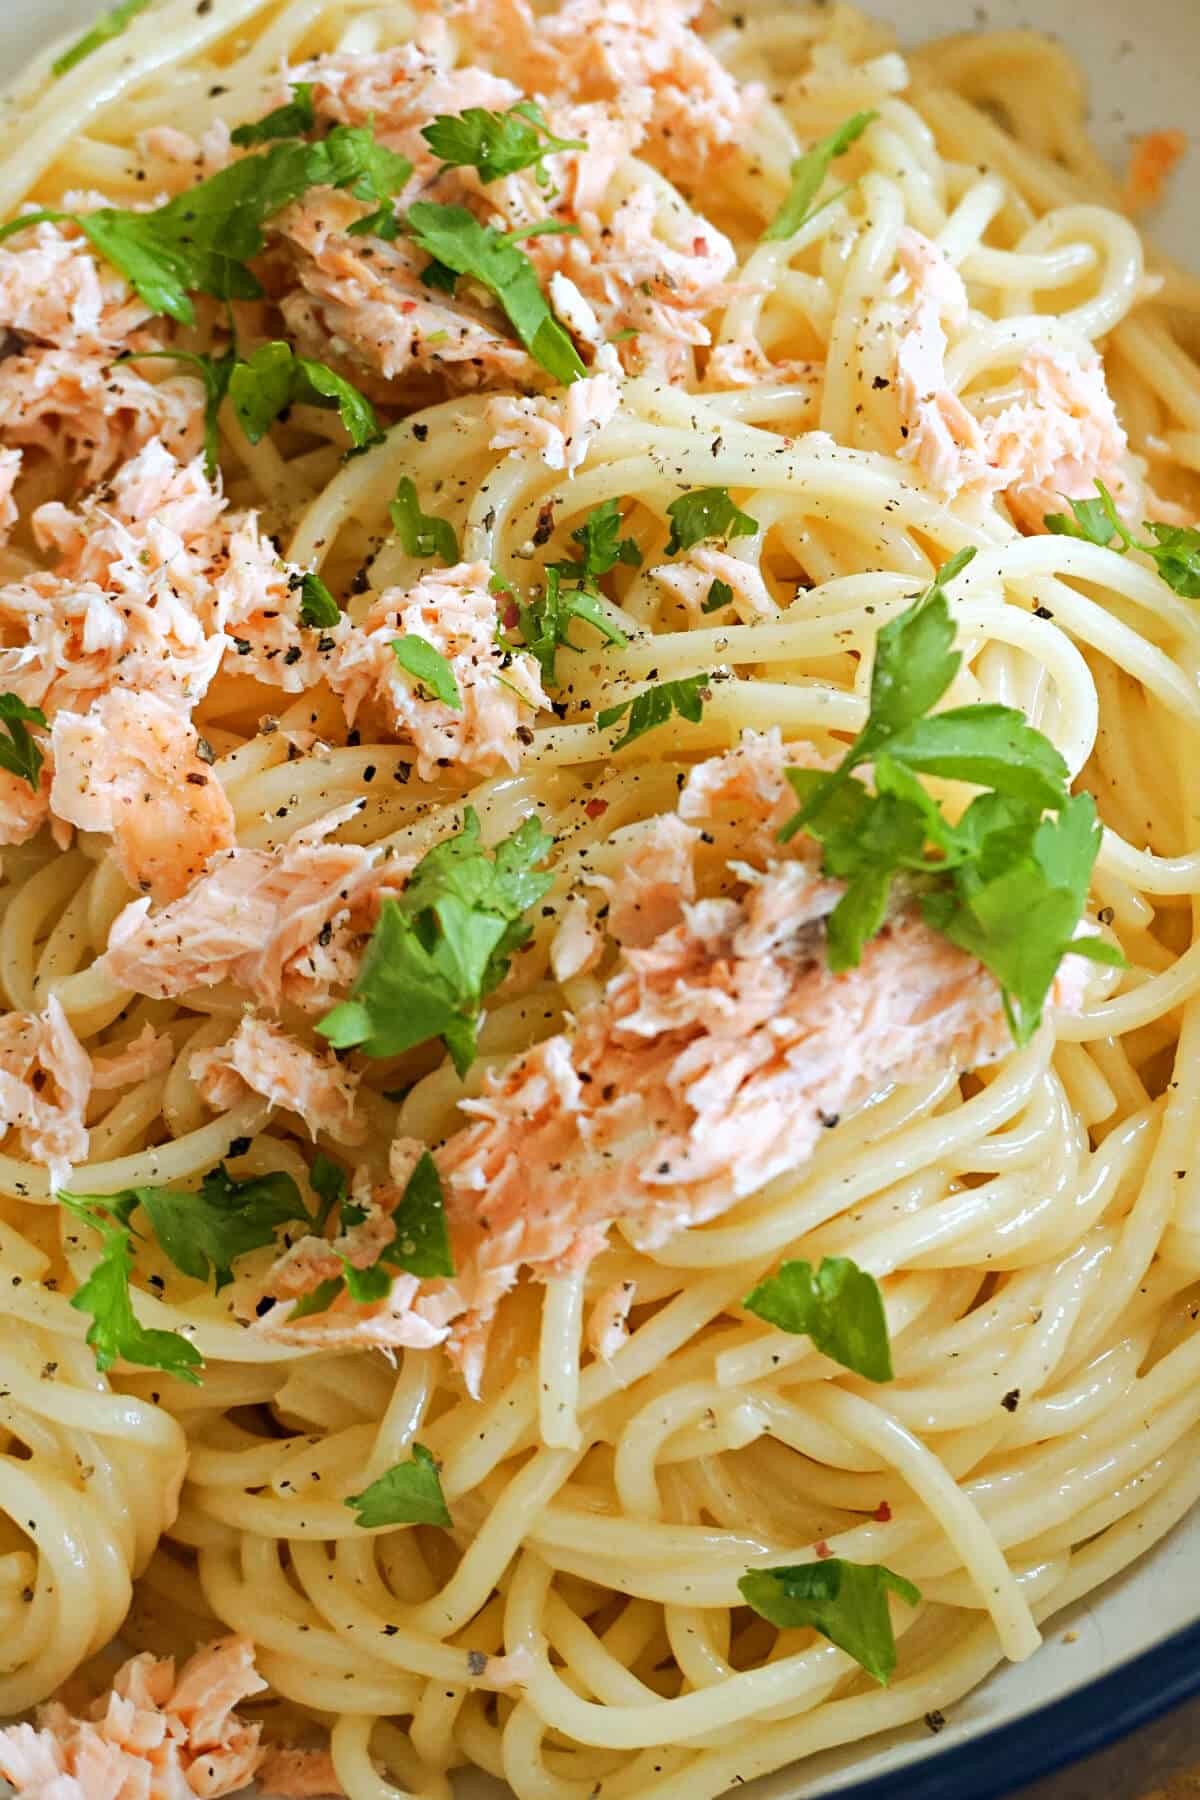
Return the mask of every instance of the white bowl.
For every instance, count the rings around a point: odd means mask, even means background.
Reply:
[[[1108,1743],[1200,1691],[1200,1517],[1197,1511],[1130,1571],[1052,1621],[1044,1647],[1028,1663],[1004,1668],[954,1707],[936,1738],[922,1725],[808,1761],[801,1771],[784,1771],[744,1789],[748,1800],[833,1800],[991,1800]],[[1119,167],[1127,160],[1131,136],[1158,126],[1189,125],[1194,115],[1200,56],[1196,0],[862,0],[860,0],[856,4],[897,25],[905,43],[953,31],[1034,27],[1061,39],[1086,69],[1093,95],[1092,132],[1100,148]],[[0,0],[0,71],[10,77],[40,45],[92,19],[104,0]],[[1194,149],[1156,222],[1155,235],[1177,258],[1200,267],[1200,218],[1192,200],[1200,177],[1200,149]],[[507,1791],[486,1779],[463,1784],[463,1800],[484,1800]]]

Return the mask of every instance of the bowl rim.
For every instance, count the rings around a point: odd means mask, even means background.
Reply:
[[[1100,1676],[1090,1678],[1064,1696],[983,1731],[966,1742],[932,1751],[897,1769],[821,1791],[821,1800],[936,1800],[998,1800],[1106,1748],[1200,1694],[1200,1623],[1199,1619]]]

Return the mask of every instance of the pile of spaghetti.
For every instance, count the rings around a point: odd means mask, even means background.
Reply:
[[[1199,1002],[1200,284],[1148,252],[1133,222],[1180,145],[1155,133],[1122,190],[1086,143],[1080,78],[1060,50],[1027,34],[951,39],[908,56],[849,7],[701,18],[687,0],[574,0],[536,17],[522,0],[129,0],[28,73],[0,118],[0,1690],[0,1771],[23,1795],[331,1794],[447,1798],[467,1768],[530,1800],[701,1800],[802,1760],[807,1782],[960,1700],[1001,1660],[1032,1655],[1044,1624],[1159,1541],[1200,1494]]]

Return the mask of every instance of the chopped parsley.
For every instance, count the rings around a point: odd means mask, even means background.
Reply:
[[[371,1058],[392,1057],[440,1036],[461,1077],[473,1063],[482,1000],[505,978],[513,955],[532,934],[523,916],[551,886],[551,874],[538,868],[554,843],[532,814],[490,854],[482,847],[479,820],[473,808],[466,807],[462,832],[433,847],[416,867],[399,899],[385,900],[349,999],[333,1008],[316,1027],[336,1048],[359,1048]]]
[[[257,121],[239,125],[230,133],[231,143],[243,149],[274,140],[303,136],[313,128],[315,121],[312,83],[300,82],[291,85],[291,100],[268,113]]]
[[[783,842],[803,828],[822,842],[824,873],[846,881],[845,891],[827,922],[827,954],[834,972],[858,965],[864,945],[881,927],[895,881],[916,895],[925,921],[989,968],[1000,983],[1006,1015],[1016,1043],[1027,1043],[1040,1022],[1042,1008],[1063,955],[1078,954],[1110,964],[1123,960],[1112,947],[1093,936],[1075,938],[1101,836],[1090,794],[1068,795],[1066,766],[1055,747],[1013,708],[987,703],[932,713],[961,665],[944,587],[975,554],[966,549],[942,567],[928,590],[878,634],[867,723],[833,772],[789,768],[786,774],[802,805],[778,835]],[[924,773],[985,787],[953,825],[917,778]],[[850,777],[866,761],[872,765],[874,792]]]
[[[623,734],[611,747],[615,753],[676,714],[689,722],[698,723],[702,717],[704,700],[709,697],[707,690],[711,677],[707,672],[694,676],[656,684],[632,699],[604,709],[597,714],[596,723],[601,730],[616,724],[628,713],[628,723]]]
[[[326,628],[336,625],[342,616],[336,600],[320,576],[311,570],[303,574],[301,582],[301,602],[299,612],[301,625],[313,628]]]
[[[101,1237],[101,1254],[90,1275],[71,1299],[70,1306],[92,1317],[85,1339],[94,1352],[97,1369],[104,1373],[119,1359],[138,1365],[157,1368],[191,1384],[198,1384],[202,1358],[195,1348],[180,1332],[143,1328],[133,1310],[129,1283],[133,1268],[133,1235],[128,1222],[139,1201],[134,1193],[97,1197],[75,1196],[60,1190],[57,1197],[79,1221]]]
[[[325,1312],[344,1290],[354,1301],[370,1304],[387,1297],[397,1269],[424,1278],[449,1278],[455,1273],[440,1177],[432,1156],[426,1151],[420,1156],[391,1219],[394,1232],[373,1263],[361,1269],[340,1253],[344,1274],[323,1281],[293,1307],[288,1319],[295,1320]],[[346,1199],[344,1177],[334,1199],[339,1206],[339,1227],[344,1233],[367,1220],[367,1210]],[[315,1163],[311,1180],[317,1185],[317,1168]]]
[[[460,560],[459,540],[451,523],[444,518],[422,511],[414,482],[406,476],[400,479],[394,500],[389,504],[389,514],[405,554],[427,562],[437,555],[449,567]]]
[[[51,64],[52,77],[58,78],[66,74],[107,42],[121,35],[138,14],[146,8],[151,0],[122,0],[99,18],[89,31],[77,40]]]
[[[474,106],[456,115],[438,114],[420,133],[444,167],[474,167],[485,184],[533,165],[539,185],[548,186],[549,178],[543,158],[553,152],[588,148],[584,140],[559,139],[552,132],[538,104],[527,99],[501,113]]]
[[[893,1380],[889,1337],[881,1292],[874,1278],[846,1257],[826,1257],[816,1271],[808,1261],[784,1262],[775,1275],[758,1284],[742,1303],[747,1310],[788,1333],[809,1335],[815,1348],[841,1365],[878,1383]]]
[[[701,608],[702,613],[706,615],[719,611],[733,602],[734,596],[732,586],[716,577],[712,582]]]
[[[365,1530],[405,1524],[426,1524],[447,1527],[453,1525],[442,1490],[438,1466],[431,1453],[419,1443],[413,1443],[411,1459],[395,1465],[360,1493],[347,1498],[344,1504],[356,1512],[358,1525]]]
[[[456,711],[462,711],[462,699],[451,663],[425,638],[417,634],[408,634],[390,641],[397,662],[431,697]]]
[[[622,520],[618,499],[614,496],[593,509],[571,535],[572,541],[581,546],[581,555],[550,565],[565,579],[593,588],[599,577],[609,573],[619,564],[636,567],[642,563],[642,553],[634,537],[621,535]]]
[[[177,1332],[143,1329],[133,1311],[129,1288],[137,1236],[129,1221],[139,1208],[144,1212],[166,1257],[183,1273],[206,1284],[211,1275],[217,1292],[232,1279],[232,1264],[240,1255],[274,1244],[276,1229],[292,1221],[313,1225],[293,1178],[282,1171],[238,1180],[221,1164],[204,1176],[197,1192],[143,1186],[107,1196],[76,1196],[61,1191],[57,1197],[79,1220],[101,1235],[102,1258],[70,1303],[93,1318],[86,1340],[95,1350],[98,1369],[105,1370],[118,1358],[161,1369],[195,1383],[202,1360],[193,1346]]]
[[[373,406],[355,386],[323,362],[297,356],[286,342],[276,339],[260,346],[246,360],[238,360],[228,376],[228,390],[233,410],[250,444],[257,444],[285,410],[297,402],[337,408],[342,423],[357,450],[384,439]]]
[[[1140,551],[1152,559],[1160,576],[1175,593],[1187,599],[1200,599],[1200,530],[1146,521],[1142,529],[1152,534],[1152,542],[1136,538],[1120,518],[1111,494],[1102,482],[1097,480],[1098,499],[1068,500],[1072,516],[1060,513],[1045,515],[1044,524],[1051,533],[1079,538],[1101,547],[1111,547],[1124,554],[1131,550]]]
[[[48,719],[40,709],[27,706],[15,693],[3,692],[0,696],[0,768],[27,782],[35,793],[39,790],[41,769],[44,761],[43,752],[26,727],[31,723],[46,728]]]
[[[468,276],[493,294],[529,354],[558,381],[567,385],[585,374],[584,366],[566,330],[554,316],[529,259],[506,235],[482,224],[464,207],[419,200],[408,209],[406,228],[418,246],[427,252],[440,272],[436,284],[446,288],[446,270],[456,276]]]
[[[288,138],[235,162],[157,208],[144,212],[107,207],[78,215],[47,207],[21,216],[0,227],[0,242],[42,220],[74,222],[98,251],[122,273],[153,314],[165,314],[184,326],[196,322],[190,294],[200,292],[225,300],[262,298],[263,288],[247,264],[264,250],[264,223],[316,185],[348,189],[355,197],[377,206],[400,190],[412,169],[408,162],[375,142],[372,126],[338,126],[316,144]]]
[[[666,555],[673,556],[705,540],[718,539],[725,541],[744,535],[751,535],[758,530],[758,522],[739,509],[725,487],[710,487],[681,495],[666,508],[671,522],[671,532],[666,548]]]
[[[889,1590],[913,1608],[922,1599],[918,1587],[882,1565],[856,1563],[833,1557],[806,1564],[749,1571],[738,1582],[740,1593],[754,1611],[781,1629],[812,1628],[847,1653],[879,1684],[887,1686],[896,1667],[896,1646],[887,1600]]]
[[[763,234],[763,241],[777,241],[790,238],[821,210],[849,190],[845,186],[819,205],[814,204],[834,160],[844,154],[879,115],[873,111],[856,113],[791,164],[791,186],[788,196]]]
[[[515,608],[524,649],[538,661],[544,685],[549,689],[557,685],[556,657],[559,647],[577,652],[578,647],[570,642],[569,633],[572,620],[580,619],[593,626],[609,642],[623,646],[627,641],[624,632],[608,619],[598,593],[588,586],[564,587],[560,570],[566,568],[580,569],[581,564],[553,564],[546,567],[544,593],[529,603],[508,590]]]
[[[145,1187],[130,1191],[147,1216],[163,1251],[182,1272],[204,1283],[212,1276],[216,1292],[232,1280],[232,1263],[247,1252],[273,1244],[277,1228],[295,1220],[312,1224],[296,1183],[290,1175],[280,1172],[240,1179],[232,1177],[222,1163],[203,1177],[198,1192]]]

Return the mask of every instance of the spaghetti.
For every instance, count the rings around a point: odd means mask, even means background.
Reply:
[[[0,123],[0,208],[53,213],[0,243],[0,311],[14,336],[1,367],[4,677],[32,712],[11,717],[49,760],[7,791],[0,938],[7,1135],[0,1150],[0,1714],[35,1708],[78,1672],[104,1687],[124,1645],[182,1658],[224,1632],[253,1641],[274,1791],[448,1797],[453,1770],[485,1770],[523,1800],[695,1800],[951,1707],[1001,1660],[1033,1654],[1042,1623],[1132,1563],[1200,1497],[1197,838],[1200,631],[1187,566],[1200,467],[1199,286],[1148,252],[1085,133],[1081,78],[1060,48],[1025,32],[949,39],[903,58],[880,27],[841,4],[692,24],[677,10],[573,1],[549,22],[499,0],[424,11],[367,0],[160,0],[54,77],[48,55],[22,78]],[[803,1089],[820,1113],[734,1111],[736,1141],[676,1203],[622,1134],[674,1115],[673,1080],[627,1034],[669,1038],[690,972],[646,973],[688,905],[716,908],[730,1008],[777,968],[776,938],[742,939],[772,902],[786,767],[829,770],[867,723],[881,638],[934,583],[963,655],[948,698],[1016,707],[1054,746],[1103,825],[1082,932],[1121,949],[1123,968],[1064,957],[1043,1023],[1012,1044],[992,976],[921,923],[895,929],[898,987],[925,978],[938,994],[873,1061],[883,949],[852,974],[808,973],[765,1018],[842,988]],[[79,219],[158,206],[293,138],[327,160],[262,226],[256,284],[161,316]],[[362,957],[402,906],[420,859],[478,830],[489,932],[477,1053],[453,1007],[412,1041],[372,1013]],[[894,1379],[875,1382],[743,1304],[783,1263],[848,1258],[881,1292]],[[816,1621],[780,1625],[747,1602],[746,1572],[834,1563],[892,1572],[890,1683]],[[457,1291],[408,1244],[369,1293],[360,1239],[411,1203],[422,1166],[481,1197]],[[119,1197],[169,1188],[227,1213],[254,1185],[285,1208],[225,1273]],[[82,1296],[128,1256],[134,1323],[176,1348],[97,1359]],[[432,1479],[446,1509],[373,1524],[364,1496],[398,1467]],[[165,350],[242,359],[218,409],[217,469],[204,473],[207,376]],[[779,881],[804,880],[810,946],[835,901],[810,836]],[[366,157],[339,187],[337,130],[363,132],[411,170]],[[446,156],[473,107],[508,119],[509,137]],[[485,279],[470,234],[489,226],[509,274]],[[193,1726],[169,1681],[153,1700],[181,1744]],[[617,1173],[601,1177],[576,1142],[582,1113]],[[494,874],[530,818],[511,893]],[[436,116],[458,124],[432,157],[418,130]],[[533,135],[526,162],[490,172],[486,159]],[[226,127],[300,111],[233,146]],[[605,1068],[633,1111],[604,1113]],[[11,1740],[0,1766],[38,1793]],[[548,589],[576,609],[551,628]],[[957,819],[965,790],[932,783]],[[534,1078],[575,1098],[529,1100]]]

